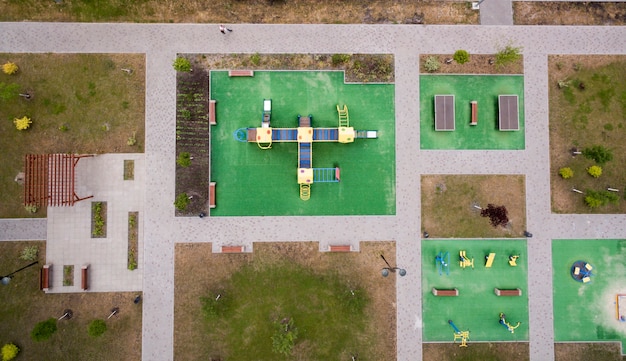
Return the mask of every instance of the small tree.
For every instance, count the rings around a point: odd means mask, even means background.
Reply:
[[[31,119],[26,116],[25,116],[21,118],[16,118],[14,119],[14,123],[16,127],[17,130],[25,130],[29,128],[32,123]]]
[[[613,160],[613,156],[611,150],[601,145],[596,145],[591,147],[585,148],[583,149],[582,153],[586,158],[594,160],[598,164],[602,165],[609,161]]]
[[[11,75],[17,73],[17,72],[19,69],[19,68],[15,63],[11,62],[6,62],[8,63],[3,64],[2,69],[5,74]]]
[[[8,361],[12,360],[16,357],[20,350],[19,349],[15,344],[11,343],[7,344],[5,344],[2,348],[1,352],[2,354],[2,361]]]
[[[181,211],[183,211],[186,209],[190,202],[188,195],[185,193],[180,193],[176,198],[175,203],[174,201],[175,208]]]
[[[18,84],[9,84],[1,82],[0,83],[0,100],[5,101],[9,101],[15,98],[19,95],[19,88],[20,88]]]
[[[57,331],[56,318],[51,318],[47,320],[37,323],[34,328],[31,332],[31,338],[35,341],[40,342],[48,339]]]
[[[588,174],[595,178],[599,178],[602,174],[602,168],[598,166],[594,165],[595,166],[588,167],[587,170]]]
[[[173,66],[176,71],[185,72],[190,72],[191,70],[191,64],[189,60],[183,57],[177,57],[173,63]]]
[[[453,58],[455,62],[460,63],[458,64],[463,64],[469,61],[470,60],[470,56],[468,52],[464,50],[457,50],[454,54]]]
[[[95,319],[90,322],[88,329],[88,334],[92,337],[98,337],[105,333],[107,329],[107,327],[105,321],[101,319]]]
[[[290,355],[298,335],[298,331],[294,324],[293,318],[286,318],[279,322],[275,322],[275,331],[272,337],[272,346],[273,352],[282,354],[286,356]]]
[[[564,167],[559,170],[559,175],[564,179],[568,179],[573,177],[574,173],[572,169],[568,167]]]
[[[521,56],[522,47],[515,47],[509,44],[497,52],[495,58],[495,64],[498,68],[515,62],[519,60]]]
[[[490,218],[491,225],[494,227],[502,226],[506,226],[509,221],[508,217],[508,213],[505,206],[497,206],[497,207],[492,204],[488,204],[487,208],[483,209],[481,212],[481,216]]]
[[[437,57],[433,56],[430,56],[426,58],[424,65],[425,70],[429,72],[433,72],[438,71],[441,65]]]
[[[190,153],[186,152],[181,152],[177,158],[176,163],[182,167],[189,167],[191,164],[191,158]]]

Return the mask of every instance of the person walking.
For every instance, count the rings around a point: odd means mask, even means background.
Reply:
[[[222,24],[220,24],[219,27],[220,31],[222,34],[226,34],[226,31],[231,32],[232,32],[232,29],[224,27],[226,26]]]

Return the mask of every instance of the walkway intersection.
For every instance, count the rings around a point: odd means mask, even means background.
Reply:
[[[408,270],[408,276],[397,279],[397,360],[420,360],[422,355],[420,189],[420,177],[424,174],[524,174],[526,179],[527,227],[535,236],[528,239],[530,338],[531,361],[554,360],[554,334],[552,316],[551,240],[558,238],[624,238],[626,234],[626,215],[577,215],[551,214],[550,202],[547,67],[547,57],[551,54],[626,54],[626,27],[514,26],[319,25],[233,25],[234,31],[226,37],[219,33],[217,25],[195,24],[90,24],[25,22],[21,23],[2,23],[3,36],[0,42],[0,52],[129,52],[146,54],[146,135],[143,228],[143,333],[142,356],[144,360],[173,360],[174,296],[174,242],[212,242],[217,246],[236,239],[248,242],[295,241],[309,240],[306,234],[316,234],[321,244],[337,241],[393,240],[397,242],[397,262]],[[175,169],[175,75],[171,64],[177,53],[392,53],[395,57],[396,81],[396,216],[313,217],[237,217],[175,218],[173,206]],[[526,150],[504,151],[510,162],[501,162],[501,151],[421,151],[419,145],[419,55],[423,53],[450,53],[463,47],[471,54],[494,53],[498,46],[509,43],[523,47],[525,72]],[[0,220],[0,239],[45,238],[46,227],[41,220]]]

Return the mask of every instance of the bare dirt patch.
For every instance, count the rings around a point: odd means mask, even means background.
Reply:
[[[364,312],[368,316],[370,332],[386,336],[372,339],[381,358],[396,354],[396,313],[395,302],[396,296],[395,279],[381,279],[380,270],[384,265],[379,256],[383,253],[391,264],[395,264],[395,242],[361,242],[360,252],[340,253],[319,252],[318,242],[299,242],[295,243],[254,243],[254,253],[234,254],[212,254],[210,243],[198,244],[176,244],[175,267],[175,325],[174,338],[176,359],[187,360],[198,359],[214,350],[217,345],[206,345],[203,335],[204,322],[201,316],[201,304],[200,297],[205,297],[213,290],[219,290],[229,279],[232,274],[245,265],[261,266],[285,261],[308,268],[317,273],[335,272],[343,279],[359,284],[367,293],[371,301]]]
[[[529,344],[524,342],[514,343],[472,343],[470,339],[468,348],[460,348],[459,344],[447,343],[423,343],[423,361],[456,360],[481,360],[504,361],[521,361],[529,360]]]
[[[626,24],[626,3],[622,2],[576,2],[554,1],[515,1],[513,4],[514,24],[519,25],[609,25],[620,26]]]
[[[461,64],[457,63],[453,60],[453,54],[420,54],[421,73],[435,74],[439,73],[448,74],[523,74],[523,57],[513,63],[502,66],[497,66],[494,64],[495,60],[495,54],[470,54],[470,59],[467,63]],[[425,70],[423,65],[430,56],[436,57],[441,65],[438,71],[430,73]]]
[[[604,343],[555,343],[555,361],[585,361],[592,360],[615,361],[621,361],[626,360],[626,357],[621,355],[621,348],[619,342],[608,342]]]
[[[431,237],[438,238],[463,238],[522,237],[526,227],[525,190],[524,177],[519,175],[475,175],[471,176],[461,175],[424,175],[421,182],[422,216],[422,230],[428,232]],[[505,206],[508,212],[509,224],[505,227],[499,227],[495,228],[490,225],[488,217],[482,217],[479,209],[473,206],[486,208],[489,203],[495,206]]]

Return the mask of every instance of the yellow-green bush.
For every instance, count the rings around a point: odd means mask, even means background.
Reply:
[[[602,168],[598,166],[594,165],[595,166],[588,167],[587,170],[588,174],[589,174],[595,178],[599,178],[602,174]]]
[[[16,127],[16,129],[21,130],[25,130],[29,128],[32,123],[31,119],[26,116],[22,117],[24,118],[16,118],[14,119],[14,123]]]

